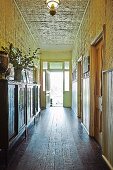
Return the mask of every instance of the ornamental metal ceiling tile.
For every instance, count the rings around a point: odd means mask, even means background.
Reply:
[[[72,50],[75,38],[76,35],[78,31],[87,6],[89,0],[61,0],[61,2],[58,9],[56,14],[53,16],[50,15],[45,0],[15,0],[15,1],[29,28],[37,43],[40,46],[41,50]]]

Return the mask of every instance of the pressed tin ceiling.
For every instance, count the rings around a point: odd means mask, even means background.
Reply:
[[[51,16],[49,13],[45,0],[15,0],[15,1],[23,16],[32,34],[41,50],[72,50],[76,34],[77,34],[80,25],[86,8],[89,0],[61,0],[58,10],[55,16]]]

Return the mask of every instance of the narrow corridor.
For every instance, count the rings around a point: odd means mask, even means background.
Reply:
[[[40,117],[37,121],[35,126],[33,126],[29,132],[27,139],[24,139],[21,145],[16,149],[15,154],[12,155],[12,159],[9,165],[8,170],[107,170],[109,169],[106,165],[101,156],[101,150],[97,143],[93,139],[89,137],[84,129],[71,109],[63,108],[62,107],[56,108],[55,107],[41,111],[41,115]]]

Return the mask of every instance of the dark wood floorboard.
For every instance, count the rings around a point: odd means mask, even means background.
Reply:
[[[7,170],[107,170],[109,169],[103,160],[101,156],[101,151],[100,147],[95,141],[95,140],[89,137],[76,116],[72,111],[71,109],[59,107],[55,107],[41,111],[41,115],[36,124],[33,128],[29,131],[27,139],[24,139],[22,143],[18,147],[13,155],[11,155],[12,158],[8,167]]]

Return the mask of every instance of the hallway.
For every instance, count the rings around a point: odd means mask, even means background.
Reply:
[[[71,109],[59,107],[55,108],[56,107],[48,109],[41,111],[40,117],[37,121],[35,126],[29,130],[28,136],[26,140],[23,140],[22,144],[18,147],[13,155],[10,155],[13,157],[7,170],[74,170],[108,170],[108,169],[105,163],[102,159],[101,156],[101,152],[100,148],[94,140],[90,138],[89,137],[84,129],[81,125],[76,116],[71,110]]]

